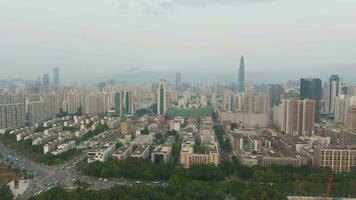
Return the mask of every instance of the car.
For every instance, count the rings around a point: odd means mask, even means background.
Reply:
[[[109,180],[105,179],[104,178],[104,182],[107,182]]]
[[[141,184],[143,182],[139,181],[134,182],[137,184]]]
[[[100,178],[97,180],[101,181],[104,179]]]

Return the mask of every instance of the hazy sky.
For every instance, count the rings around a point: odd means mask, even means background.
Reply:
[[[182,72],[182,79],[186,81],[218,80],[229,81],[237,79],[237,69],[241,54],[245,56],[247,79],[253,82],[277,82],[304,77],[318,77],[325,78],[334,73],[340,74],[346,81],[356,83],[356,0],[0,0],[0,79],[13,78],[35,79],[39,75],[48,72],[52,79],[52,67],[60,67],[61,82],[88,82],[117,77],[121,80],[136,80],[162,78],[171,79],[177,71]]]

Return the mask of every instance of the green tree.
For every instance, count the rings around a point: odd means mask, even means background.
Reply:
[[[154,178],[154,176],[151,170],[147,169],[148,170],[145,170],[143,174],[143,178],[146,180],[152,180],[150,179]]]
[[[1,200],[11,200],[13,199],[13,195],[9,187],[10,186],[4,185],[6,186],[1,186],[0,189],[0,194]]]

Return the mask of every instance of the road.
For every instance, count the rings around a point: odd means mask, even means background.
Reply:
[[[104,189],[108,189],[116,185],[121,185],[146,184],[167,184],[164,182],[149,181],[126,179],[121,178],[111,179],[98,179],[98,178],[81,175],[76,169],[76,164],[83,160],[86,156],[86,152],[84,150],[83,152],[64,164],[60,166],[50,166],[42,165],[30,160],[27,158],[19,155],[14,151],[6,147],[0,142],[0,152],[4,158],[7,158],[19,168],[26,170],[28,173],[35,174],[24,194],[19,197],[20,200],[26,200],[42,191],[46,190],[51,186],[58,185],[62,186],[66,188],[71,188],[75,187],[74,182],[78,180],[89,184],[89,189],[97,190]]]

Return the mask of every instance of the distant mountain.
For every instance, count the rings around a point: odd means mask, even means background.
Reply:
[[[126,70],[112,76],[111,79],[113,79],[121,83],[150,83],[155,82],[160,79],[165,77],[161,74],[153,71],[142,71],[136,68],[133,69],[127,70]]]

